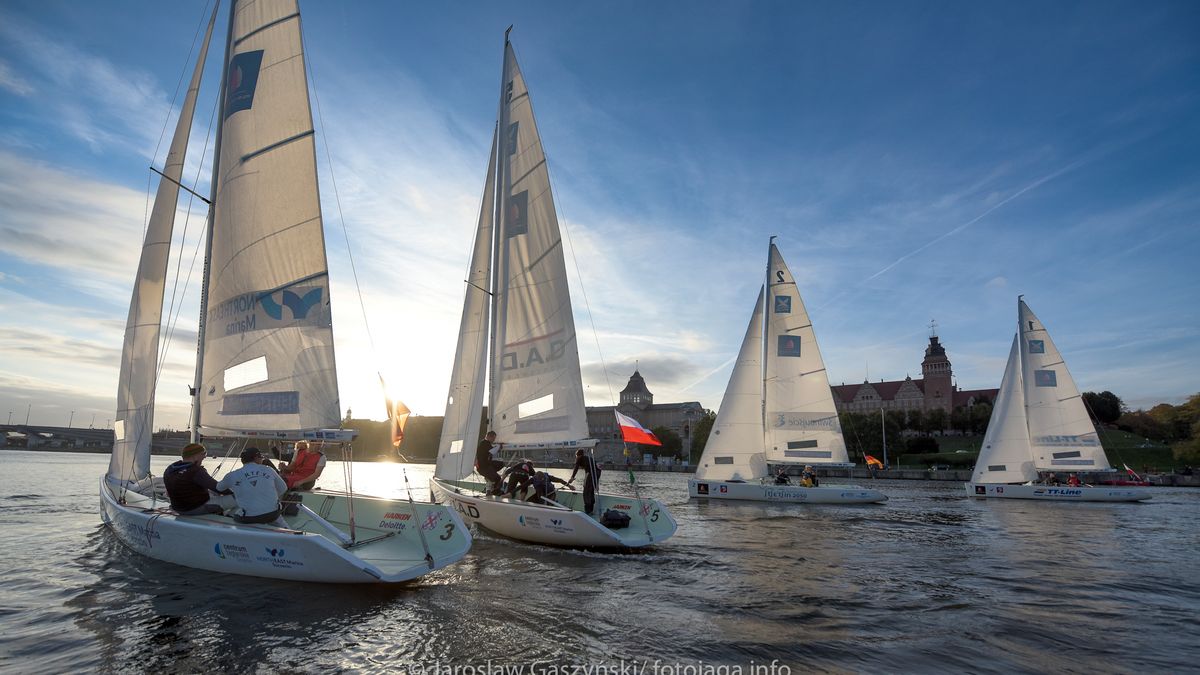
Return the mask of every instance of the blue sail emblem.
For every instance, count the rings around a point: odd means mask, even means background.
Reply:
[[[263,50],[238,53],[230,59],[227,77],[227,99],[224,117],[227,118],[237,111],[250,109],[252,105],[263,56]]]
[[[302,320],[306,318],[308,313],[312,307],[320,303],[322,295],[322,288],[318,287],[310,290],[302,296],[290,290],[282,290],[282,304],[276,301],[272,294],[264,295],[260,301],[266,314],[276,320],[283,320],[283,308],[287,307],[291,312],[293,320]]]

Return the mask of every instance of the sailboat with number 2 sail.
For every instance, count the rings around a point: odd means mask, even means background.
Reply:
[[[689,497],[696,498],[818,504],[861,504],[887,501],[887,497],[875,489],[841,485],[807,487],[802,485],[776,484],[770,476],[768,464],[843,467],[851,466],[828,380],[809,316],[790,272],[772,237],[769,246],[766,284],[761,288],[720,408],[693,479],[689,481]]]
[[[299,12],[295,0],[260,0],[231,3],[212,180],[192,433],[243,444],[247,439],[306,440],[342,447],[345,460],[355,431],[337,428],[340,422],[327,263],[318,191],[314,139],[303,54]],[[287,527],[238,523],[223,514],[184,516],[171,510],[161,478],[150,474],[150,453],[165,282],[180,179],[205,58],[218,13],[214,7],[162,174],[145,237],[127,323],[120,373],[114,447],[108,471],[98,482],[102,520],[128,548],[158,560],[211,571],[292,580],[340,583],[400,582],[460,560],[472,544],[469,532],[454,510],[434,504],[325,491],[306,492],[296,514],[284,516]]]
[[[550,545],[606,549],[638,548],[661,542],[674,534],[677,525],[665,505],[655,499],[596,493],[593,514],[586,513],[583,494],[561,489],[553,499],[526,500],[488,494],[483,477],[474,475],[475,448],[480,434],[484,392],[488,393],[489,428],[496,431],[506,453],[520,455],[523,450],[581,449],[588,455],[597,441],[589,438],[575,330],[559,226],[552,197],[546,161],[525,82],[506,31],[499,111],[475,238],[435,475],[430,484],[435,500],[452,505],[467,521],[509,538]],[[612,510],[624,517],[603,518]]]
[[[1060,485],[1046,479],[1040,472],[1113,472],[1072,376],[1045,327],[1019,295],[1018,300],[1018,330],[1014,338],[1001,386],[971,481],[964,486],[970,497],[1047,500],[1052,501],[1141,501],[1151,497],[1148,491],[1131,487],[1076,485]]]

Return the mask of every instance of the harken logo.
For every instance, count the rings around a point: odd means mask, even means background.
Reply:
[[[322,288],[318,287],[308,291],[302,296],[290,290],[284,290],[281,294],[282,305],[276,300],[273,294],[264,295],[261,299],[262,306],[267,315],[276,320],[283,320],[283,308],[287,307],[291,312],[293,319],[300,320],[305,319],[310,309],[320,303],[322,296]]]

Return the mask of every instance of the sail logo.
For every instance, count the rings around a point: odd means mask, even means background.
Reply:
[[[798,336],[790,335],[780,335],[778,338],[778,356],[783,357],[801,357],[801,341]]]
[[[223,560],[227,559],[249,561],[251,558],[249,551],[245,546],[230,544],[223,544],[219,542],[214,545],[214,552],[218,558]]]
[[[507,203],[505,218],[505,228],[506,236],[511,237],[528,233],[528,190],[511,195]]]
[[[515,122],[509,125],[507,139],[508,156],[516,153],[519,128],[519,122]]]
[[[1040,387],[1057,387],[1056,372],[1052,370],[1034,370],[1034,378],[1035,386]]]
[[[283,320],[283,311],[284,307],[289,309],[294,320],[304,320],[312,308],[321,302],[323,288],[315,287],[302,294],[288,290],[283,290],[281,296],[281,304],[275,300],[273,294],[264,295],[261,300],[262,306],[267,315],[276,320]]]
[[[836,430],[838,426],[838,416],[834,413],[792,413],[778,412],[773,414],[774,420],[774,428],[781,429],[828,430]]]
[[[1044,340],[1036,340],[1032,339],[1028,341],[1028,350],[1030,354],[1044,354],[1045,352]]]
[[[791,304],[792,298],[789,296],[783,295],[785,296],[775,296],[774,301],[774,313],[781,314],[786,314],[791,313]]]
[[[1085,435],[1047,435],[1034,437],[1033,441],[1035,445],[1042,446],[1064,447],[1087,446],[1094,447],[1100,445],[1097,437],[1093,434]]]
[[[229,117],[236,112],[250,109],[252,105],[263,56],[263,49],[237,54],[232,57],[228,66],[225,118]]]
[[[563,333],[563,328],[548,334],[517,342],[506,344],[504,349],[529,345],[527,349],[519,349],[503,353],[500,358],[500,368],[502,372],[524,369],[552,362],[564,357],[569,339],[551,339],[556,335]],[[549,351],[543,355],[536,342],[549,341]],[[534,374],[532,373],[522,373],[519,375]]]

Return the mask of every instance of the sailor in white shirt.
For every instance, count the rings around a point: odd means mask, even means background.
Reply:
[[[242,467],[227,474],[217,485],[218,490],[230,490],[234,493],[240,513],[233,518],[236,522],[248,524],[268,524],[278,527],[289,527],[281,515],[279,498],[287,489],[286,483],[274,469],[261,463],[264,458],[260,450],[249,448],[241,452]]]

